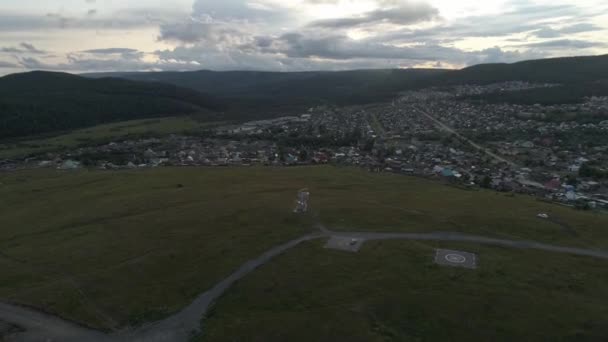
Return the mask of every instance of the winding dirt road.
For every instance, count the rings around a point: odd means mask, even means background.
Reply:
[[[89,342],[156,341],[188,341],[190,336],[200,330],[202,320],[215,301],[221,296],[237,281],[277,256],[304,242],[322,238],[340,237],[347,238],[355,238],[367,241],[380,240],[406,240],[466,242],[520,249],[531,249],[605,259],[608,260],[608,252],[604,251],[551,245],[532,241],[519,241],[493,238],[455,233],[438,232],[434,233],[381,233],[359,232],[332,232],[320,226],[321,232],[304,236],[273,248],[258,257],[247,262],[229,276],[218,283],[214,287],[200,295],[187,307],[167,319],[140,327],[109,334],[83,327],[54,316],[31,309],[13,305],[0,303],[0,320],[20,327],[26,331],[3,337],[8,341],[29,342],[68,342],[85,341]]]

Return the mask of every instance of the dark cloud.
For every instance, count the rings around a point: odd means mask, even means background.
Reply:
[[[518,51],[520,50],[510,51],[506,51],[499,47],[490,48],[468,53],[468,57],[465,65],[471,65],[485,63],[512,63],[524,60],[546,58],[547,54],[543,52],[536,50]]]
[[[77,72],[100,71],[195,70],[203,69],[226,70],[306,71],[313,70],[339,70],[369,68],[409,67],[428,61],[434,61],[437,66],[449,63],[473,64],[491,62],[512,62],[524,59],[543,57],[540,53],[505,51],[497,47],[479,51],[463,51],[458,49],[436,46],[394,47],[371,41],[359,42],[344,36],[331,36],[323,38],[308,37],[295,33],[276,38],[266,37],[258,37],[248,48],[234,49],[215,49],[199,44],[191,46],[181,46],[174,49],[155,52],[159,62],[147,62],[141,57],[125,58],[123,54],[114,54],[122,50],[118,48],[88,51],[80,53],[68,54],[66,63],[50,64],[34,57],[24,57],[19,59],[19,64],[26,69],[39,69]]]
[[[312,36],[306,36],[299,33],[292,33],[281,36],[270,43],[266,39],[262,41],[264,45],[259,45],[260,51],[267,53],[278,53],[293,58],[320,58],[336,60],[365,59],[383,59],[420,62],[429,61],[442,61],[451,63],[466,64],[486,62],[507,62],[529,57],[541,57],[541,53],[522,53],[518,51],[508,52],[496,47],[484,50],[470,52],[451,47],[432,44],[420,44],[402,47],[385,44],[380,40],[373,38],[362,40],[355,40],[343,35],[334,35],[322,37]]]
[[[339,3],[339,0],[305,0],[306,3],[313,4],[334,4]]]
[[[138,53],[139,51],[134,49],[126,48],[107,48],[103,49],[95,49],[82,51],[82,52],[94,54],[123,54],[128,53],[126,54]]]
[[[66,17],[61,14],[57,13],[48,13],[46,16],[54,21],[56,21],[56,25],[61,28],[64,29],[67,27],[70,21],[75,21],[75,19],[73,19]]]
[[[13,63],[8,62],[4,61],[0,61],[0,69],[4,68],[8,68],[12,69],[20,67],[19,66]]]
[[[157,51],[158,56],[163,60],[168,61],[175,60],[191,69],[236,70],[288,71],[336,70],[361,69],[396,67],[412,67],[415,63],[411,61],[392,61],[384,59],[366,59],[356,58],[345,60],[298,58],[289,57],[279,54],[245,52],[241,50],[229,50],[225,51],[215,50],[211,51],[201,46],[195,46],[187,47],[183,46],[172,50]]]
[[[261,6],[254,7],[246,0],[227,0],[219,1],[197,0],[193,5],[193,10],[190,16],[185,16],[179,20],[161,23],[158,39],[186,43],[203,43],[215,46],[225,43],[243,44],[243,37],[251,35],[251,33],[242,34],[240,27],[256,22],[265,25],[279,25],[288,20],[292,13],[281,8],[268,8]]]
[[[189,43],[194,43],[209,39],[217,34],[215,24],[196,21],[192,19],[189,19],[184,22],[164,24],[160,26],[160,34],[158,38],[160,40],[165,40]]]
[[[403,43],[426,41],[439,41],[445,43],[457,41],[468,38],[481,37],[505,37],[516,34],[538,31],[540,27],[547,27],[547,23],[560,18],[559,24],[567,23],[572,18],[579,18],[587,15],[581,8],[575,5],[532,5],[522,1],[510,1],[511,10],[496,16],[472,16],[459,19],[451,23],[444,23],[427,29],[395,31],[382,35],[384,40],[388,42]]]
[[[159,51],[155,54],[164,62],[175,61],[190,68],[201,69],[226,70],[285,70],[281,56],[266,54],[251,53],[236,49],[223,50],[217,49],[209,49],[202,45],[196,45],[190,47],[182,46],[175,49]]]
[[[438,17],[440,11],[426,3],[414,2],[403,2],[394,7],[383,8],[363,14],[363,15],[355,17],[330,19],[316,21],[310,24],[311,27],[330,28],[350,28],[364,25],[382,23],[388,23],[400,25],[409,25],[425,21],[429,21]]]
[[[461,52],[457,49],[433,45],[421,45],[414,47],[399,47],[391,45],[386,45],[372,39],[364,40],[355,40],[343,35],[333,35],[324,37],[308,36],[298,33],[291,33],[280,37],[269,47],[261,49],[267,52],[283,53],[289,57],[301,58],[316,57],[332,59],[351,59],[355,58],[386,59],[435,60],[443,59],[447,56],[454,56]]]
[[[386,44],[375,38],[355,40],[343,34],[322,35],[317,31],[308,31],[304,32],[293,32],[276,37],[266,36],[256,36],[246,39],[249,43],[235,47],[219,49],[203,44],[196,44],[192,46],[181,46],[172,50],[158,51],[157,55],[163,60],[174,60],[183,63],[197,64],[217,70],[232,70],[236,69],[285,71],[322,69],[323,70],[341,70],[356,67],[363,68],[396,67],[410,66],[431,61],[442,63],[467,65],[490,62],[515,62],[523,59],[544,57],[545,53],[533,51],[505,51],[498,47],[477,51],[464,51],[456,48],[430,44],[420,44],[403,47]]]
[[[160,34],[158,38],[160,40],[176,41],[186,43],[203,43],[210,47],[215,47],[226,44],[241,44],[247,35],[227,25],[211,22],[203,22],[190,19],[184,23],[164,24],[160,26]]]
[[[46,53],[45,51],[37,49],[33,44],[31,44],[23,42],[19,45],[27,52],[37,54],[42,54]]]
[[[558,29],[554,29],[550,27],[545,27],[540,29],[533,32],[533,35],[539,38],[556,38],[560,37],[564,35],[580,33],[589,32],[599,31],[603,30],[603,29],[593,24],[587,23],[582,23],[578,24],[572,25]]]
[[[525,44],[520,46],[535,48],[541,48],[564,49],[582,49],[589,48],[606,46],[606,43],[580,40],[560,39],[562,40],[555,40]]]
[[[207,17],[216,20],[265,21],[267,22],[284,20],[289,13],[279,8],[274,7],[254,6],[247,0],[223,0],[219,1],[201,0],[196,0],[193,5],[193,16],[196,18],[203,18]]]
[[[490,62],[510,62],[566,54],[579,54],[582,49],[605,47],[605,44],[570,36],[580,33],[602,30],[589,22],[602,11],[592,12],[573,2],[565,5],[561,3],[540,5],[528,0],[507,0],[502,15],[471,16],[454,20],[442,19],[438,10],[422,0],[375,0],[378,9],[359,15],[308,22],[297,16],[300,12],[279,3],[271,7],[266,0],[195,0],[190,12],[172,12],[137,9],[110,14],[81,12],[80,18],[51,13],[47,16],[26,16],[0,13],[0,32],[38,31],[61,27],[69,29],[100,29],[127,30],[145,27],[159,27],[158,40],[177,44],[175,48],[153,52],[159,60],[151,63],[144,53],[134,49],[124,48],[93,49],[68,54],[63,63],[48,64],[49,57],[33,46],[23,45],[0,48],[2,52],[13,55],[25,68],[75,71],[98,71],[189,70],[198,69],[231,70],[235,69],[289,71],[314,70],[342,70],[352,68],[379,68],[421,65],[467,65]],[[456,48],[464,39],[499,37],[510,44],[472,51]],[[340,0],[302,0],[309,5],[348,3]],[[366,32],[366,39],[350,39],[351,28]],[[424,23],[423,28],[414,29],[412,25]],[[34,59],[33,54],[42,54]]]
[[[119,30],[152,27],[169,22],[178,22],[187,14],[177,10],[173,11],[156,9],[136,9],[124,10],[113,13],[107,16],[93,15],[69,16],[59,13],[49,13],[45,15],[40,15],[4,12],[0,13],[0,32],[21,32],[42,31],[56,29],[100,29]]]
[[[46,64],[35,58],[31,57],[24,57],[19,60],[20,65],[21,65],[27,69],[32,69],[37,70],[35,69],[44,70],[52,70],[54,69],[53,65],[47,64]]]
[[[72,58],[76,58],[73,56],[79,56],[83,54],[93,55],[95,57],[99,57],[117,59],[134,61],[132,60],[138,60],[144,57],[145,53],[135,49],[125,48],[106,48],[104,49],[95,49],[82,51],[79,53],[75,53],[71,54]]]
[[[27,43],[24,42],[19,45],[19,47],[0,47],[0,52],[18,54],[23,54],[27,53],[32,54],[42,54],[46,53],[45,51],[37,49],[34,45]]]
[[[234,0],[221,5],[198,1],[193,14],[200,15],[204,13],[210,15],[199,20],[191,18],[185,22],[162,25],[159,39],[183,42],[191,45],[157,52],[161,60],[173,60],[188,64],[196,63],[214,69],[228,69],[299,70],[314,66],[321,69],[334,70],[354,65],[372,67],[383,65],[387,67],[418,64],[428,62],[467,65],[490,62],[513,62],[527,59],[548,57],[547,52],[560,48],[573,49],[591,45],[580,42],[564,42],[545,45],[531,45],[510,46],[508,50],[499,47],[495,47],[474,51],[466,51],[453,47],[449,43],[472,37],[507,37],[513,34],[538,30],[539,25],[557,17],[563,18],[580,14],[577,6],[561,5],[531,6],[523,2],[511,1],[511,10],[498,17],[484,16],[468,17],[450,23],[444,22],[431,28],[418,30],[402,29],[379,35],[374,29],[376,24],[389,23],[404,26],[414,23],[437,19],[438,11],[429,5],[395,0],[377,0],[380,9],[355,17],[341,18],[314,22],[288,33],[274,36],[236,29],[238,21],[251,10],[237,5],[243,2]],[[343,29],[352,27],[363,28],[372,34],[369,38],[357,40],[350,38]],[[594,27],[571,24],[563,29],[573,32]],[[308,0],[309,4],[331,3],[336,1]],[[209,10],[214,6],[220,6],[224,12],[216,11]],[[201,10],[203,6],[207,6],[205,11]],[[238,10],[230,12],[236,6]],[[220,16],[223,20],[216,20]]]
[[[7,53],[21,53],[24,51],[20,49],[15,47],[0,47],[0,52]]]
[[[28,57],[19,59],[19,64],[24,68],[32,70],[46,70],[57,71],[80,72],[103,71],[141,71],[165,69],[170,69],[171,66],[154,63],[148,63],[138,59],[106,59],[86,58],[76,55],[68,55],[66,63],[62,63],[54,64],[45,62],[36,58]]]
[[[590,32],[603,30],[602,28],[590,23],[582,23],[578,24],[565,27],[561,29],[560,28],[560,32],[569,34],[586,32]]]

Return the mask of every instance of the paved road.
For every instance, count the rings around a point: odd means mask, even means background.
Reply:
[[[128,341],[187,341],[191,333],[200,329],[202,319],[212,304],[237,281],[269,261],[273,258],[298,245],[303,242],[320,238],[325,235],[320,233],[307,235],[279,246],[273,248],[257,258],[249,261],[244,264],[237,270],[229,276],[217,284],[211,289],[197,297],[190,305],[175,315],[161,322],[139,329],[128,336]]]
[[[55,316],[33,310],[28,308],[0,303],[0,320],[16,325],[25,329],[27,331],[16,336],[6,338],[7,341],[25,341],[29,342],[48,341],[55,341],[78,342],[82,341],[101,342],[110,341],[107,335],[97,331],[88,329],[67,321],[61,319]]]
[[[409,240],[432,241],[444,241],[465,242],[521,249],[532,249],[558,253],[592,257],[604,259],[608,259],[608,251],[558,246],[530,241],[522,241],[491,238],[479,236],[445,232],[429,233],[379,233],[357,232],[329,232],[333,236],[356,238],[367,240]]]
[[[8,341],[40,342],[73,341],[102,342],[175,341],[187,341],[193,332],[197,332],[200,328],[202,320],[210,307],[221,296],[237,281],[277,256],[306,241],[322,238],[340,237],[351,238],[357,238],[368,241],[375,240],[402,240],[447,241],[467,242],[521,249],[532,249],[598,258],[608,259],[608,252],[597,250],[557,246],[530,241],[520,241],[491,238],[466,234],[441,232],[433,233],[381,233],[359,232],[332,232],[321,225],[317,225],[321,232],[316,234],[310,234],[271,249],[260,256],[245,263],[233,273],[210,289],[199,296],[188,306],[178,313],[164,320],[135,329],[123,331],[109,335],[65,321],[57,317],[30,309],[7,304],[0,304],[0,321],[5,321],[24,328],[27,332],[9,337]]]

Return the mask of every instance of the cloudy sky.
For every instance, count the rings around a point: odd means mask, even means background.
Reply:
[[[264,70],[283,71],[426,67],[456,68],[484,62],[512,62],[526,59],[562,56],[608,54],[608,1],[602,0],[270,0],[0,0],[0,74],[39,69],[74,72],[166,70]]]

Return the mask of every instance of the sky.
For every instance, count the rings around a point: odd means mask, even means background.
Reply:
[[[0,75],[33,70],[65,71],[74,73],[120,71],[200,70],[252,70],[275,71],[340,70],[372,68],[459,68],[481,63],[508,62],[549,57],[608,54],[608,0],[276,0],[0,0]]]

